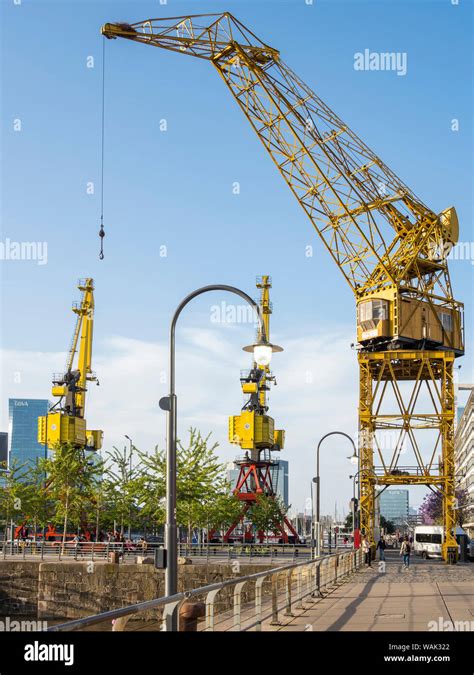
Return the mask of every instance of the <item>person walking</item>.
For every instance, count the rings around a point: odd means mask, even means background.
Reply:
[[[404,568],[408,570],[410,562],[411,546],[408,537],[409,536],[406,536],[401,545],[400,551],[400,555],[403,556],[403,560]]]
[[[386,543],[384,538],[383,535],[381,535],[376,547],[379,551],[379,560],[381,561],[385,561],[385,555]]]
[[[370,544],[366,536],[364,535],[362,539],[361,546],[362,553],[364,554],[364,560],[365,564],[369,567],[371,567],[371,551]]]

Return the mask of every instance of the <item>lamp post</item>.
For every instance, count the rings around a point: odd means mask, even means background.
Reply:
[[[353,527],[352,526],[353,534],[353,550],[355,547],[355,537],[356,523],[356,519],[357,511],[355,507],[356,494],[355,485],[356,480],[361,472],[359,469],[354,475],[350,475],[349,478],[353,480],[353,494],[352,505]],[[359,489],[358,491],[358,497],[360,500]],[[360,483],[358,479],[358,485],[360,488]],[[358,527],[358,521],[357,524]]]
[[[320,477],[319,466],[320,448],[323,441],[330,436],[335,435],[341,435],[347,438],[351,442],[353,449],[353,454],[349,458],[353,464],[357,464],[359,460],[357,453],[356,447],[352,438],[347,433],[339,431],[334,431],[326,434],[318,442],[316,454],[316,475],[313,481],[317,487],[316,510],[316,514],[313,513],[313,557],[319,557],[321,553],[320,538]]]
[[[165,545],[165,596],[171,596],[177,594],[178,568],[178,559],[176,509],[177,427],[177,397],[175,391],[175,335],[177,321],[182,311],[191,300],[207,292],[216,291],[223,291],[232,293],[241,297],[255,310],[259,323],[259,340],[251,347],[258,365],[268,365],[273,351],[281,351],[281,348],[267,342],[264,320],[259,306],[251,297],[241,290],[232,286],[216,284],[199,288],[185,297],[175,311],[170,326],[169,349],[169,395],[160,399],[159,407],[167,412],[167,454],[166,503]],[[177,630],[177,619],[176,611],[168,618],[167,629],[173,631]]]
[[[130,445],[129,462],[129,478],[131,481],[132,471],[132,463],[133,447],[133,443],[131,438],[126,434],[125,433],[125,438],[129,441]],[[129,517],[128,538],[130,542],[131,540],[131,507],[130,505],[129,513]]]

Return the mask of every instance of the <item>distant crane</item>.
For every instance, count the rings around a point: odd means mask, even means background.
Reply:
[[[198,15],[148,20],[132,24],[106,23],[101,32],[107,38],[122,38],[207,60],[217,70],[352,289],[356,299],[359,384],[360,526],[374,548],[375,512],[375,490],[378,485],[429,485],[442,492],[444,525],[443,555],[446,562],[456,562],[454,464],[454,358],[464,354],[462,304],[453,298],[446,256],[458,239],[458,219],[453,206],[438,214],[425,205],[281,59],[279,51],[265,44],[228,12],[221,14]],[[416,464],[400,469],[399,460],[408,442]],[[395,435],[388,448],[381,440],[389,431]],[[428,431],[428,438],[420,444],[419,431]],[[430,447],[428,458],[423,457],[421,447]],[[374,455],[380,459],[380,466],[374,465]]]
[[[85,417],[87,382],[98,381],[91,368],[92,356],[94,302],[94,279],[88,278],[78,281],[78,289],[83,293],[80,303],[73,303],[73,311],[77,316],[76,322],[64,372],[53,376],[52,395],[60,400],[52,406],[47,415],[38,418],[38,442],[53,450],[57,444],[70,443],[79,448],[90,450],[99,450],[102,446],[103,434],[102,430],[87,430]],[[74,367],[75,357],[78,352],[77,367]]]
[[[258,365],[254,362],[251,369],[242,373],[240,378],[242,391],[246,399],[240,415],[229,417],[229,441],[240,446],[245,452],[244,456],[237,458],[235,464],[240,468],[233,494],[242,502],[242,510],[240,515],[231,525],[224,536],[224,541],[228,541],[240,521],[243,525],[249,511],[262,495],[275,500],[277,496],[277,489],[279,462],[272,457],[272,453],[281,451],[284,445],[285,431],[274,429],[274,420],[268,413],[267,393],[270,383],[276,384],[276,380],[268,365]],[[270,341],[270,317],[272,310],[270,299],[271,278],[265,275],[257,278],[257,288],[261,291],[260,306],[265,328],[266,339]],[[271,528],[283,543],[288,543],[288,529],[294,539],[294,543],[299,542],[297,533],[281,509],[277,508],[275,512],[276,516]],[[276,345],[272,345],[272,352],[283,351]],[[253,344],[244,350],[253,352]],[[264,532],[260,531],[259,536],[263,542]],[[258,333],[257,342],[262,338]]]

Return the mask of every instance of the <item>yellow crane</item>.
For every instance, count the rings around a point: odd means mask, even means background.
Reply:
[[[92,354],[94,303],[94,287],[93,278],[79,279],[78,288],[82,293],[81,301],[73,304],[72,310],[77,316],[76,322],[64,372],[53,376],[52,395],[59,399],[52,407],[47,415],[38,418],[38,442],[53,450],[57,444],[71,443],[79,448],[85,448],[89,450],[98,450],[102,447],[103,432],[99,430],[87,430],[85,417],[87,382],[98,381],[91,368]],[[77,367],[73,366],[78,353]]]
[[[455,537],[454,405],[453,360],[464,353],[462,313],[464,306],[453,297],[446,256],[458,237],[458,219],[453,206],[438,214],[424,204],[355,133],[280,59],[280,52],[262,41],[231,14],[227,13],[152,19],[135,23],[106,23],[101,30],[106,39],[122,38],[209,61],[220,75],[352,289],[356,300],[359,373],[359,439],[361,528],[374,546],[376,489],[383,485],[426,485],[442,493],[444,521],[443,557],[453,563],[458,555]],[[400,466],[399,460],[408,445],[416,465]],[[380,439],[393,432],[393,441],[385,448]]]
[[[270,383],[275,383],[275,378],[272,374],[268,364],[258,364],[254,362],[253,368],[241,378],[242,393],[248,397],[240,415],[229,417],[229,442],[240,445],[243,450],[250,451],[251,460],[258,461],[262,450],[282,450],[284,443],[285,430],[274,430],[274,419],[268,415],[267,393]],[[266,340],[270,341],[270,316],[272,312],[270,298],[271,278],[266,275],[257,278],[256,287],[261,290],[260,305],[264,323]],[[281,352],[282,348],[272,344],[272,352]],[[243,350],[254,353],[254,345],[250,345]],[[257,335],[257,343],[261,340],[260,329]]]
[[[224,536],[224,541],[228,541],[238,523],[242,521],[253,504],[258,501],[259,495],[265,495],[272,498],[276,498],[279,462],[272,457],[272,452],[279,452],[284,448],[285,430],[275,429],[274,419],[268,413],[269,409],[267,395],[271,384],[276,384],[276,379],[270,370],[269,363],[257,364],[255,360],[251,369],[241,374],[241,388],[246,400],[240,414],[229,418],[229,441],[239,446],[245,451],[245,455],[236,459],[235,463],[240,470],[233,491],[234,495],[242,502],[243,507],[240,515],[230,526]],[[270,318],[272,307],[270,300],[271,279],[267,274],[257,278],[256,286],[260,291],[260,307],[264,325],[266,340],[270,341]],[[275,512],[275,517],[272,527],[274,533],[280,537],[284,543],[288,542],[288,530],[297,542],[298,536],[290,521],[278,508]],[[282,352],[282,348],[272,343],[272,352]],[[244,351],[254,353],[254,345],[244,346]],[[260,328],[257,334],[257,343],[262,340]],[[259,536],[263,542],[264,533],[260,531]]]

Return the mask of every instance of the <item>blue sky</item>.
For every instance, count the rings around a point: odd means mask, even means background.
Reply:
[[[472,3],[462,0],[456,7],[449,0],[357,1],[251,0],[218,2],[60,1],[2,0],[2,240],[48,242],[48,264],[39,267],[34,261],[1,261],[3,321],[0,346],[4,350],[59,355],[67,348],[72,330],[71,300],[77,299],[76,278],[92,275],[96,281],[96,355],[106,366],[110,340],[166,344],[169,316],[184,294],[206,283],[232,283],[253,294],[255,275],[273,275],[274,334],[282,344],[303,338],[331,341],[348,353],[331,352],[332,359],[351,362],[344,380],[355,395],[358,370],[348,345],[355,339],[353,295],[218,76],[207,62],[120,40],[106,42],[105,261],[98,260],[102,38],[99,33],[102,23],[229,10],[266,42],[279,49],[284,59],[435,212],[455,204],[461,223],[461,241],[472,241]],[[251,329],[228,330],[209,325],[209,305],[223,298],[200,299],[182,319],[183,332],[204,329],[236,351]],[[354,53],[365,50],[407,52],[408,71],[402,78],[394,72],[362,72],[354,70]],[[455,296],[465,302],[468,345],[472,334],[472,263],[454,260],[451,266]],[[21,387],[11,385],[12,367],[6,362],[2,414],[7,410],[6,395],[49,394],[49,376],[24,374]],[[196,368],[194,392],[183,404],[183,412],[199,423],[201,393],[207,384],[220,404],[223,398],[214,381],[203,382]],[[241,405],[238,381],[239,354],[235,369],[218,386],[234,386],[235,414]],[[297,441],[307,445],[327,430],[327,414],[320,414],[320,423]],[[305,466],[287,431],[289,461],[303,477]],[[274,415],[286,418],[286,396],[282,386],[274,396]],[[463,360],[462,381],[474,381],[470,352]],[[116,384],[127,390],[134,365]],[[316,248],[312,259],[303,254],[308,243]],[[460,131],[451,131],[451,119],[459,119]],[[89,181],[95,182],[95,195],[86,194]],[[100,392],[94,392],[90,403],[100,405]],[[234,181],[241,183],[240,195],[231,192]],[[14,119],[21,119],[22,131],[13,131]],[[168,131],[159,132],[160,119],[166,119]],[[95,68],[86,68],[88,56],[94,56]],[[160,246],[167,246],[167,258],[159,257]],[[155,402],[164,391],[157,382]],[[326,363],[329,374],[337,364]]]

